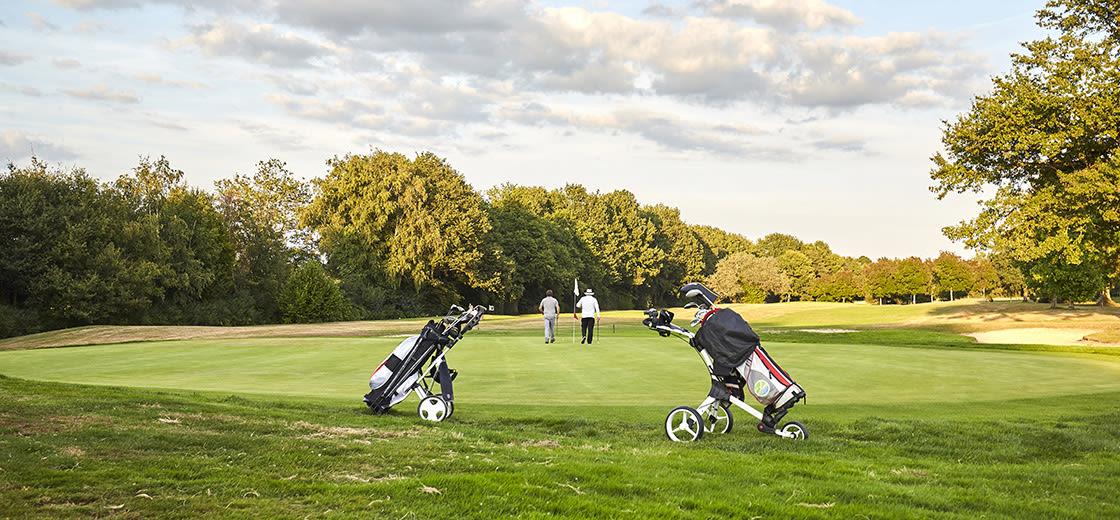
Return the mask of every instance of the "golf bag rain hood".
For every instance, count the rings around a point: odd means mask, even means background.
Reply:
[[[741,316],[729,309],[716,309],[706,316],[702,325],[693,340],[707,350],[712,359],[713,373],[718,376],[730,377],[737,373],[745,379],[745,387],[759,403],[768,406],[768,410],[783,410],[803,397],[806,393],[770,357],[761,346],[759,337]],[[719,398],[728,391],[713,383],[713,393]]]
[[[718,375],[727,375],[745,362],[760,344],[759,337],[740,315],[729,309],[716,309],[708,314],[693,340],[706,349],[712,358],[714,371]]]

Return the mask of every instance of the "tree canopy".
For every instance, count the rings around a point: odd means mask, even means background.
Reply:
[[[1077,299],[1084,291],[1061,294],[1060,287],[1071,287],[1068,280],[1096,280],[1102,300],[1110,300],[1105,281],[1120,277],[1120,220],[1117,215],[1118,153],[1120,126],[1120,40],[1115,3],[1098,0],[1050,0],[1037,16],[1040,26],[1056,31],[1056,36],[1023,44],[1024,53],[1011,55],[1012,69],[1008,74],[994,79],[992,93],[975,97],[970,111],[947,124],[942,139],[946,152],[934,155],[931,176],[937,183],[931,189],[941,198],[952,192],[993,190],[976,218],[945,229],[945,235],[976,249],[1009,254],[1035,287],[1049,287],[1053,298]]]

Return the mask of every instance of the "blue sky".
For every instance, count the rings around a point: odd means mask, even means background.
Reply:
[[[109,181],[130,170],[141,156],[166,156],[195,186],[211,190],[215,180],[253,171],[258,161],[276,157],[303,178],[323,176],[328,158],[378,149],[409,154],[429,150],[445,158],[479,191],[504,183],[557,187],[574,182],[599,191],[630,190],[642,203],[678,206],[685,222],[712,225],[756,239],[774,231],[826,242],[838,253],[852,256],[933,257],[945,250],[972,255],[942,236],[940,230],[976,213],[975,197],[953,197],[938,202],[929,191],[929,157],[940,149],[941,123],[967,111],[971,97],[989,90],[991,77],[1006,72],[1020,42],[1044,37],[1032,16],[1044,1],[703,0],[530,2],[520,0],[304,1],[196,0],[192,2],[120,0],[8,1],[0,5],[0,160],[25,166],[31,154]]]

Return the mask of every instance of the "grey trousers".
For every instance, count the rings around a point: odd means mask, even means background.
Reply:
[[[553,341],[555,338],[555,333],[557,318],[556,314],[552,316],[544,316],[545,338],[548,341]]]

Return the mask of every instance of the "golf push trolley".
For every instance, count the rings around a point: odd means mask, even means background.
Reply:
[[[719,296],[699,283],[689,283],[679,290],[691,301],[684,308],[697,308],[691,327],[700,327],[695,333],[672,323],[673,313],[667,310],[649,309],[642,324],[664,337],[674,336],[687,340],[705,362],[711,379],[711,391],[698,407],[679,406],[670,411],[665,421],[665,432],[672,441],[696,441],[705,433],[728,433],[734,422],[731,404],[759,419],[757,431],[791,439],[807,439],[807,431],[801,423],[789,422],[781,427],[777,426],[792,406],[806,395],[800,386],[770,358],[760,344],[758,336],[742,318],[732,310],[715,308]],[[745,402],[744,386],[764,408],[760,411]]]
[[[440,423],[454,413],[454,399],[452,382],[457,375],[456,371],[448,368],[446,354],[466,333],[477,325],[486,311],[492,311],[494,307],[470,306],[465,309],[453,304],[448,313],[439,321],[430,320],[418,334],[404,339],[373,373],[369,381],[371,391],[365,395],[363,400],[375,414],[384,414],[393,406],[407,398],[414,391],[421,400],[416,411],[421,419]],[[436,393],[436,383],[439,387]]]

